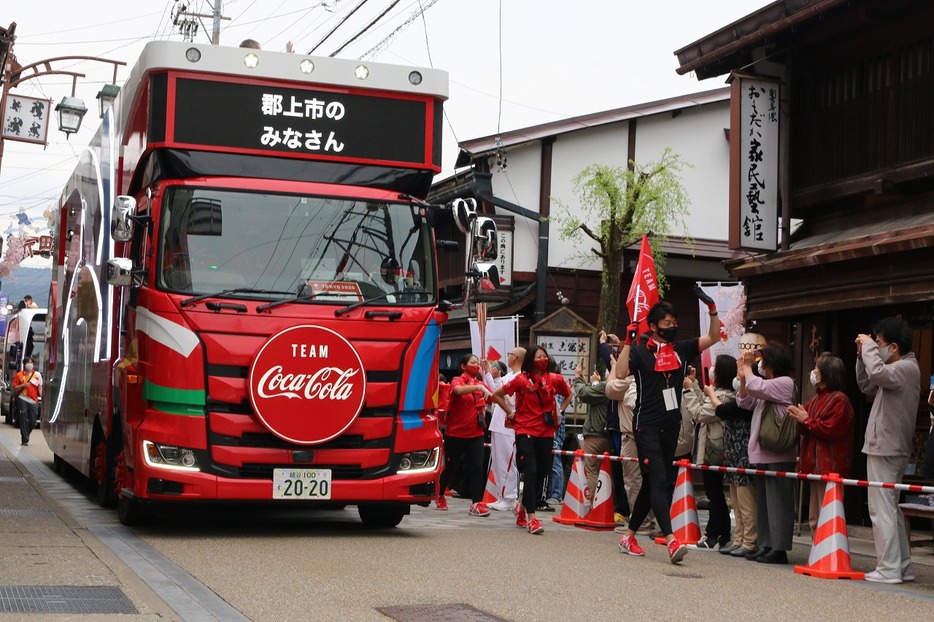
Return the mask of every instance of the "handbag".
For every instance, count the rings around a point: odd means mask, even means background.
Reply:
[[[764,449],[775,452],[784,452],[796,446],[799,442],[800,432],[797,421],[786,413],[785,417],[780,421],[776,409],[776,404],[768,400],[762,412],[759,434],[759,442]]]
[[[703,462],[705,465],[716,466],[722,466],[724,463],[724,452],[723,437],[721,437],[714,439],[708,436],[707,439],[704,450],[704,458]]]

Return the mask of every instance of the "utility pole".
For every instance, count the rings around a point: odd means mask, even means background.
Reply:
[[[222,0],[214,0],[211,14],[207,14],[189,13],[188,7],[187,3],[180,3],[179,0],[175,0],[176,4],[173,10],[173,24],[178,27],[178,32],[183,35],[186,41],[193,42],[199,27],[199,20],[202,18],[211,18],[213,27],[211,41],[212,45],[220,45],[220,24],[222,20],[230,20],[231,18],[223,16],[223,4]]]

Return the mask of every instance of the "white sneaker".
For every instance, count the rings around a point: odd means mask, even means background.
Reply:
[[[901,578],[890,578],[883,575],[878,571],[874,571],[865,574],[864,579],[867,581],[879,583],[890,584],[901,584],[904,580]]]
[[[913,568],[910,563],[902,572],[902,582],[915,582],[915,577],[913,573]]]
[[[514,502],[506,499],[502,499],[487,505],[488,509],[499,511],[511,511],[514,506]]]

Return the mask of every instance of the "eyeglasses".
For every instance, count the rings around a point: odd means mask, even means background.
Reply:
[[[751,343],[740,343],[737,347],[741,350],[758,350],[763,348],[764,346],[759,344]]]

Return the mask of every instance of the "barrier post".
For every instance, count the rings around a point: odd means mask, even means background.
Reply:
[[[590,505],[586,488],[586,478],[584,468],[583,450],[578,449],[574,453],[574,461],[560,514],[551,519],[555,522],[567,525],[573,525],[583,520],[588,513]]]
[[[842,480],[838,474],[829,474],[816,531],[814,535],[807,566],[794,566],[795,573],[827,579],[845,579],[862,580],[865,573],[852,570],[842,495]]]

